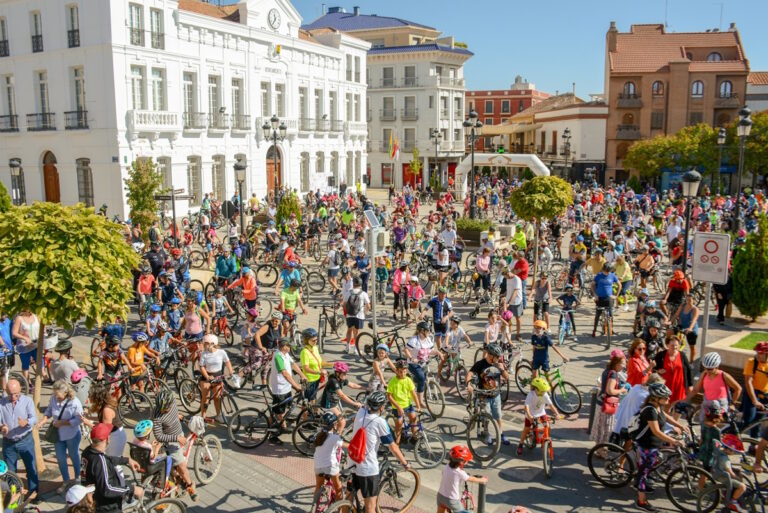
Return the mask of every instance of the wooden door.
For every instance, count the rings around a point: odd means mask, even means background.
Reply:
[[[416,177],[414,173],[412,173],[410,163],[402,163],[402,185],[409,184],[413,187],[415,187]]]
[[[280,171],[281,165],[278,161],[276,169],[274,160],[269,159],[266,164],[268,192],[274,193],[275,187],[275,182],[277,179],[277,186],[280,187],[281,185],[281,175]]]
[[[45,197],[46,201],[60,203],[60,194],[59,175],[56,166],[53,164],[46,164],[44,167],[44,175]]]

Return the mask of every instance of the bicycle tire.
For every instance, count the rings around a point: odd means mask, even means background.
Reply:
[[[335,501],[325,510],[321,513],[358,513],[356,508],[351,501],[347,500],[339,500]],[[316,513],[316,509],[312,508],[312,513]]]
[[[473,288],[469,286],[465,286],[464,292],[462,296],[462,302],[464,305],[468,305],[470,301],[472,296]]]
[[[124,425],[131,428],[135,427],[139,421],[151,418],[154,404],[146,394],[138,391],[132,391],[129,393],[124,393],[120,398],[118,405],[118,413]]]
[[[723,494],[727,490],[727,486],[722,484],[715,484],[706,487],[701,491],[697,497],[696,506],[696,511],[699,513],[710,513],[719,507]]]
[[[481,348],[479,348],[475,351],[473,363],[477,363],[479,360],[483,358],[483,354],[484,350],[481,346]]]
[[[91,364],[94,369],[98,369],[98,362],[99,362],[102,349],[103,349],[101,345],[103,340],[101,337],[98,336],[93,338],[91,343],[90,350],[90,358]]]
[[[361,359],[368,365],[372,364],[375,354],[375,348],[378,343],[371,332],[360,332],[355,341],[356,350]],[[383,341],[380,337],[379,341]]]
[[[222,445],[216,436],[209,434],[197,439],[194,455],[194,473],[199,483],[203,485],[211,483],[216,477],[220,471],[223,461],[223,450]],[[210,453],[211,457],[209,460],[207,452]]]
[[[482,411],[472,416],[467,424],[466,437],[468,446],[473,455],[477,460],[485,462],[490,461],[497,455],[500,449],[501,434],[498,425],[488,412]],[[472,435],[476,428],[487,429],[491,436],[492,442],[491,446],[485,443],[485,433],[479,433],[477,437]],[[484,437],[481,441],[479,437]],[[486,449],[482,452],[480,449]]]
[[[180,500],[173,498],[160,498],[162,499],[155,500],[146,505],[142,506],[143,510],[143,513],[187,513],[186,505]]]
[[[420,476],[414,469],[405,469],[396,471],[391,467],[384,472],[381,481],[381,485],[376,501],[376,509],[377,513],[402,513],[408,511],[414,503],[420,487]]]
[[[223,333],[219,332],[219,336],[223,337],[228,346],[231,347],[234,343],[234,335],[233,331],[230,326],[228,326],[228,325],[224,327]]]
[[[612,336],[611,331],[612,327],[610,322],[610,318],[604,311],[602,321],[604,333],[606,340],[606,350],[609,350],[612,342],[611,337]]]
[[[314,453],[314,441],[321,428],[321,421],[318,419],[312,418],[308,418],[296,424],[292,432],[292,443],[299,453],[310,458]]]
[[[669,499],[678,509],[684,513],[696,513],[696,507],[698,496],[701,492],[698,486],[699,478],[703,476],[710,482],[713,480],[711,474],[704,469],[694,465],[688,465],[684,468],[680,467],[675,468],[667,475],[664,486],[666,495]]]
[[[340,313],[336,313],[333,318],[334,320],[332,326],[331,324],[332,331],[334,334],[340,337],[341,335],[340,331],[346,326],[346,320],[344,316]]]
[[[147,383],[147,388],[145,389],[147,393],[156,396],[158,392],[162,390],[166,390],[172,392],[171,388],[164,379],[152,377],[152,380]]]
[[[552,389],[552,399],[555,406],[561,413],[570,415],[575,414],[579,411],[582,405],[582,400],[580,392],[576,386],[569,382],[563,381],[562,383],[555,385]]]
[[[238,408],[233,396],[228,394],[222,396],[221,401],[221,412],[225,419],[227,419],[234,415],[237,412]],[[226,383],[224,386],[228,386]]]
[[[191,379],[184,379],[179,385],[179,399],[183,408],[190,414],[195,414],[200,411],[201,393],[198,383]]]
[[[454,379],[457,392],[459,396],[462,400],[467,401],[468,395],[466,380],[467,370],[463,363],[460,363],[457,367],[454,373]]]
[[[510,395],[510,380],[506,379],[502,376],[500,376],[500,388],[501,398],[502,404],[508,402]]]
[[[317,329],[318,336],[318,340],[317,344],[319,352],[322,354],[324,353],[324,346],[327,329],[327,317],[321,316],[318,321],[318,331]]]
[[[269,287],[273,286],[277,281],[279,274],[277,270],[273,265],[269,264],[262,264],[257,267],[256,274],[258,280],[260,284],[264,286]]]
[[[552,462],[553,464],[552,453],[553,451],[551,441],[549,440],[544,440],[542,443],[542,457],[544,473],[547,478],[550,478],[552,474]]]
[[[176,387],[176,390],[179,391],[181,382],[185,380],[192,380],[192,376],[188,370],[184,367],[180,366],[175,369],[173,376]]]
[[[0,477],[0,480],[6,483],[9,488],[15,487],[18,492],[21,492],[23,488],[23,483],[16,473],[12,472],[9,468],[5,474]]]
[[[564,344],[566,336],[567,336],[567,326],[566,322],[563,321],[559,323],[558,334],[558,345],[561,346]],[[565,315],[567,314],[562,314]]]
[[[445,399],[443,391],[437,381],[433,379],[429,379],[426,383],[424,394],[424,398],[427,409],[434,419],[440,418],[443,414],[445,410]]]
[[[205,264],[206,264],[207,260],[206,256],[201,251],[197,250],[192,250],[189,255],[190,266],[194,269],[202,269]]]
[[[234,444],[242,448],[251,449],[258,447],[266,441],[270,422],[265,412],[256,408],[246,408],[240,410],[231,417],[227,425],[228,437]]]
[[[326,285],[326,279],[321,273],[316,271],[313,271],[308,274],[307,279],[307,284],[309,288],[312,292],[319,293],[323,291]]]
[[[195,279],[191,279],[188,286],[189,291],[202,292],[204,292],[205,288],[205,286],[201,280]]]
[[[529,391],[530,383],[532,379],[532,370],[531,366],[526,363],[521,363],[516,366],[515,373],[515,382],[518,389],[523,395],[527,395]]]
[[[625,486],[631,481],[637,470],[635,462],[625,449],[617,445],[609,443],[596,444],[589,452],[587,460],[589,471],[595,479],[604,486],[608,488],[620,488]],[[604,458],[597,458],[596,453],[601,450],[605,450],[606,454]]]
[[[419,436],[413,449],[414,455],[417,461],[425,468],[434,468],[441,464],[444,460],[446,455],[446,448],[445,443],[440,436],[434,433],[424,430]]]
[[[269,319],[274,309],[274,306],[271,300],[265,297],[260,297],[258,301],[259,305],[258,311],[260,319]]]

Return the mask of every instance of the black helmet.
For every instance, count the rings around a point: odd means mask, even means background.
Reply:
[[[306,329],[302,331],[302,338],[305,340],[315,338],[318,336],[318,331],[313,328],[306,328]]]
[[[493,344],[488,345],[486,349],[486,352],[492,356],[499,357],[500,357],[502,353],[501,347],[497,344],[493,343]]]
[[[428,322],[424,321],[422,321],[417,324],[417,330],[429,330],[430,327]]]
[[[661,398],[669,398],[671,395],[671,391],[665,384],[661,383],[654,383],[649,385],[648,389],[650,397]]]
[[[300,285],[300,281],[296,279],[291,279],[290,282],[290,287],[299,287]]]
[[[155,401],[155,406],[154,410],[153,417],[156,418],[169,411],[175,400],[172,392],[168,388],[163,388],[157,393]]]
[[[660,324],[658,320],[654,317],[650,317],[646,322],[647,329],[648,328],[655,328],[659,329],[660,328]]]
[[[215,291],[217,295],[218,294],[223,294],[224,292],[224,288],[220,286],[218,286]]]
[[[327,428],[331,428],[337,423],[338,417],[334,413],[329,411],[325,413],[322,417],[322,423],[323,427]]]
[[[373,410],[377,410],[381,408],[385,404],[388,402],[386,393],[380,391],[376,391],[368,396],[366,402],[369,409]]]
[[[105,339],[105,347],[108,347],[121,344],[120,343],[120,338],[114,335],[107,335]]]

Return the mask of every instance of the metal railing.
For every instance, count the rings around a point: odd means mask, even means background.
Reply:
[[[449,117],[449,109],[445,108],[441,108],[440,111],[440,115],[441,119],[444,119]]]
[[[638,108],[642,107],[642,101],[640,96],[635,93],[620,93],[618,96],[617,106],[621,108]]]
[[[7,57],[10,55],[9,48],[9,41],[7,40],[0,40],[0,57]]]
[[[251,127],[251,119],[250,115],[236,114],[232,116],[232,129],[235,130],[248,131]]]
[[[55,113],[47,112],[39,113],[27,114],[27,131],[39,131],[56,130],[55,119]]]
[[[381,121],[394,121],[396,118],[396,111],[393,107],[393,109],[380,109],[380,115],[379,117]]]
[[[89,129],[87,116],[88,112],[87,110],[79,110],[77,111],[72,111],[64,112],[65,118],[65,129],[69,130],[80,129]]]
[[[395,87],[395,81],[394,77],[389,77],[385,78],[382,78],[380,82],[382,88],[383,87]]]
[[[43,40],[43,35],[31,35],[32,53],[38,53],[44,51]]]
[[[0,116],[0,133],[11,132],[19,132],[18,119],[18,115],[12,114],[14,115],[6,115]]]
[[[299,121],[299,130],[302,131],[310,131],[314,130],[314,126],[315,126],[313,118],[300,118]]]
[[[404,88],[405,87],[417,87],[418,85],[418,78],[415,76],[407,76],[405,78],[404,76],[402,83]]]
[[[137,46],[144,46],[144,33],[143,29],[139,28],[132,28],[132,26],[129,30],[129,36],[130,44]]]
[[[67,34],[68,42],[68,48],[80,47],[80,36],[79,29],[71,29],[73,30],[68,30]]]
[[[183,115],[183,125],[185,129],[203,129],[207,124],[207,116],[205,113],[191,112],[184,112]]]
[[[208,129],[218,129],[223,130],[229,128],[229,114],[216,112],[209,114],[208,119]]]
[[[164,49],[164,34],[162,33],[152,32],[150,36],[151,42],[151,47],[155,49]]]
[[[344,129],[344,121],[335,119],[330,120],[330,130],[333,132],[342,132]]]
[[[418,119],[418,109],[413,107],[409,108],[405,108],[401,109],[401,119],[404,121],[414,121]]]
[[[620,124],[617,126],[617,130],[616,139],[639,139],[640,135],[639,126],[634,124]]]
[[[413,150],[416,146],[416,142],[412,140],[403,140],[401,144],[401,150],[404,151],[413,151]]]

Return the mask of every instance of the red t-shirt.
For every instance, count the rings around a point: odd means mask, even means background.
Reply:
[[[523,281],[527,279],[529,272],[529,265],[526,259],[518,259],[514,264],[513,268],[518,276]]]

